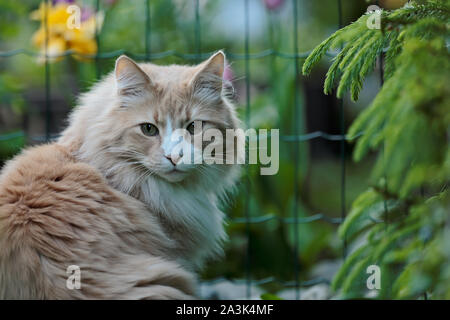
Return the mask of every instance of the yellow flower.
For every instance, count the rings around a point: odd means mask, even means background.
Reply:
[[[32,40],[33,45],[39,48],[41,54],[39,61],[45,61],[46,32],[48,36],[47,43],[47,54],[49,61],[57,60],[65,51],[70,50],[75,53],[75,58],[83,58],[83,55],[95,55],[97,52],[97,44],[95,40],[96,30],[99,31],[103,22],[103,13],[100,12],[96,15],[92,15],[84,21],[80,21],[79,27],[69,24],[73,21],[72,12],[68,11],[69,3],[58,3],[54,5],[51,4],[47,7],[46,3],[42,2],[37,10],[31,13],[30,18],[41,22],[40,28],[34,33]],[[47,33],[45,27],[45,23],[46,9],[47,11]]]

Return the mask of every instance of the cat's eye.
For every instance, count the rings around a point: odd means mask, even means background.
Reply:
[[[186,129],[193,136],[196,131],[197,125],[198,126],[200,127],[197,130],[201,130],[203,123],[202,121],[194,121],[189,124]]]
[[[140,125],[142,133],[147,136],[154,136],[158,135],[159,131],[157,127],[154,125],[150,123],[144,123]]]

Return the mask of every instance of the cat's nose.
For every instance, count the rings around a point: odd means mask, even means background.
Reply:
[[[173,160],[171,156],[169,155],[165,155],[166,160],[167,158],[175,167],[176,164]]]
[[[183,156],[183,150],[181,149],[178,154],[174,156],[172,153],[164,154],[164,157],[170,161],[175,167],[176,165]]]
[[[166,157],[175,167],[177,163],[180,158],[179,157],[176,159],[174,159],[170,156],[172,155],[165,155],[165,159]]]

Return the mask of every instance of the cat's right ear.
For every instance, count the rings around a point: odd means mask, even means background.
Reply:
[[[116,61],[115,68],[115,76],[116,84],[119,95],[127,96],[132,95],[134,96],[139,95],[146,90],[150,89],[151,83],[150,79],[148,76],[132,59],[122,54]]]

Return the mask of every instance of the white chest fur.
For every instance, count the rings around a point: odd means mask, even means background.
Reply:
[[[222,243],[226,236],[223,226],[223,218],[224,214],[217,208],[217,199],[215,195],[200,186],[193,186],[189,188],[165,182],[160,179],[155,178],[148,180],[142,184],[141,191],[140,200],[146,203],[151,209],[156,211],[163,226],[171,237],[175,239],[179,246],[179,252],[183,258],[185,264],[194,268],[200,267],[203,263],[205,259],[222,254]]]

